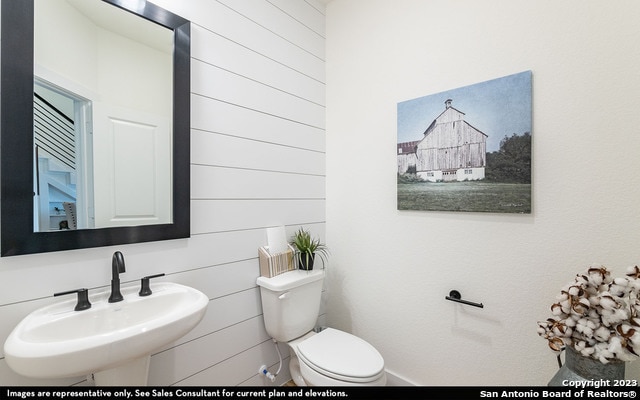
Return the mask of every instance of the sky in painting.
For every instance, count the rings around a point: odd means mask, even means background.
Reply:
[[[433,121],[437,117],[445,110],[445,101],[451,98],[453,107],[465,114],[465,121],[487,135],[487,152],[492,152],[498,150],[500,141],[505,137],[514,134],[521,135],[526,132],[531,133],[531,70],[520,73],[410,100],[398,103],[397,110],[398,125],[397,127],[398,143],[421,140],[425,131]]]

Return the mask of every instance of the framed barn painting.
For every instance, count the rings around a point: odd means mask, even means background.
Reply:
[[[397,210],[451,211],[531,214],[531,147],[532,101],[531,70],[488,81],[397,103]]]

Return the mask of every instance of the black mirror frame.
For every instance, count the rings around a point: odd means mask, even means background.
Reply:
[[[1,256],[9,256],[184,238],[190,237],[190,21],[148,2],[142,11],[129,9],[123,0],[102,0],[174,31],[173,106],[173,223],[167,224],[73,230],[61,232],[33,232],[34,221],[33,208],[33,85],[34,7],[33,0],[5,0],[1,3],[0,96],[0,188],[1,226],[0,230]]]

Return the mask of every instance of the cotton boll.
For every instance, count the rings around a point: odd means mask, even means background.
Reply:
[[[583,318],[583,319],[579,320],[577,325],[575,329],[587,337],[591,337],[593,335],[593,331],[595,327],[593,323],[587,319]]]
[[[577,275],[574,281],[577,284],[581,286],[586,287],[588,284],[589,286],[589,280],[587,276],[585,275]]]
[[[601,363],[607,364],[611,358],[615,358],[615,355],[611,352],[609,351],[608,346],[609,348],[608,343],[597,343],[594,347],[594,349],[593,358],[597,358]]]
[[[538,328],[543,328],[543,329],[549,325],[548,321],[539,321],[537,322]]]
[[[580,352],[583,356],[590,357],[595,351],[596,350],[592,347],[585,347],[585,348],[580,351]]]
[[[610,310],[602,310],[601,320],[604,326],[610,327],[615,326],[618,322],[614,315],[614,312]]]
[[[563,324],[556,324],[552,329],[553,334],[556,336],[560,337],[571,336],[571,335],[573,331],[572,329]]]
[[[585,289],[585,297],[591,298],[589,297],[597,296],[599,292],[599,288],[598,287],[594,287],[590,286],[586,288]]]
[[[600,286],[601,284],[605,282],[607,275],[608,277],[608,272],[605,267],[599,266],[592,266],[588,271],[588,280],[590,284],[596,287]]]
[[[585,309],[589,309],[590,307],[590,301],[586,298],[581,298],[579,301],[579,302]]]
[[[608,350],[608,343],[601,343],[603,347],[600,352],[601,362],[606,363],[610,361],[608,360],[615,359],[615,354]]]
[[[612,280],[612,276],[611,278],[610,271],[606,268],[604,268],[604,273],[603,284],[607,284],[611,282]]]
[[[620,297],[624,296],[626,292],[626,289],[627,288],[616,285],[610,285],[608,289],[609,293],[613,296]]]
[[[630,316],[629,313],[629,311],[625,308],[621,308],[614,310],[614,314],[617,319],[619,319],[620,323],[622,321],[628,320]]]
[[[626,340],[618,337],[614,337],[610,342],[610,348],[609,346],[610,351],[615,352],[617,358],[623,361],[632,361],[637,359],[637,355],[631,352],[631,350],[635,351]]]
[[[598,270],[592,271],[590,270],[588,277],[588,284],[596,287],[603,283],[603,278],[602,274],[599,273]]]
[[[616,300],[610,293],[606,292],[600,296],[600,300],[599,303],[601,307],[605,310],[611,310],[618,307],[618,304]]]
[[[636,329],[632,327],[628,324],[626,323],[622,323],[616,327],[616,331],[622,336],[626,338],[629,338],[635,334]]]
[[[547,331],[544,327],[540,326],[537,328],[537,332],[539,336],[544,336],[546,335]]]
[[[609,363],[609,359],[608,358],[605,354],[601,353],[596,358],[600,361],[600,362],[604,364],[608,364]]]
[[[609,343],[609,351],[616,354],[622,351],[621,339],[618,336],[614,336],[610,338]]]
[[[556,322],[556,320],[552,318],[548,318],[547,320],[543,321],[538,321],[538,326],[543,328],[548,329]]]
[[[565,347],[565,343],[562,339],[558,338],[553,338],[548,341],[548,345],[552,351],[553,350],[555,352],[559,352]]]
[[[595,330],[594,333],[594,338],[596,339],[600,342],[606,342],[610,339],[611,333],[610,329],[604,326],[601,326]]]
[[[630,278],[628,282],[628,283],[630,290],[637,294],[640,290],[640,280],[639,278],[635,278],[635,279]]]
[[[589,306],[588,300],[585,299],[582,299],[577,302],[573,303],[572,308],[572,312],[577,314],[580,315],[584,315],[588,314]],[[586,306],[583,302],[583,300],[586,302]]]
[[[584,326],[583,331],[582,333],[587,336],[588,340],[593,338],[593,334],[595,329],[600,326],[600,323],[596,324],[593,320],[587,319],[587,323],[585,327]],[[591,341],[594,342],[596,341]]]
[[[568,293],[572,296],[579,296],[582,294],[583,290],[578,286],[574,286],[576,285],[569,287]]]
[[[618,285],[624,287],[628,286],[629,282],[627,278],[625,277],[619,277],[614,279],[613,278],[612,284]]]
[[[564,314],[561,304],[557,303],[556,303],[551,306],[551,311],[552,315],[557,316]]]
[[[604,325],[609,326],[614,326],[627,319],[629,315],[625,309],[615,309],[613,310],[602,310],[602,315],[601,319]]]
[[[588,315],[586,316],[591,319],[596,320],[600,319],[600,315],[599,312],[600,308],[592,308],[591,310],[590,308]]]
[[[626,275],[631,278],[636,279],[640,279],[640,268],[637,266],[632,266],[627,268]]]
[[[558,303],[561,307],[560,309],[563,314],[568,315],[571,313],[571,301],[567,299]]]
[[[628,345],[627,352],[630,353],[630,357],[634,360],[638,359],[638,358],[640,355],[640,344],[635,345],[629,344]]]
[[[608,284],[603,284],[597,288],[597,292],[596,294],[598,295],[604,292],[607,292],[609,288],[609,284],[607,283]]]
[[[576,331],[584,334],[586,328],[588,331],[589,327],[587,325],[587,320],[583,318],[583,319],[578,320],[576,325],[575,328]]]
[[[614,283],[610,284],[608,289],[609,293],[613,296],[622,297],[628,294],[630,290],[630,288],[626,279],[622,278],[618,278]]]

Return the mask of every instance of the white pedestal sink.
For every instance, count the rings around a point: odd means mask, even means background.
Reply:
[[[144,386],[147,382],[150,355],[155,350],[178,339],[193,329],[203,317],[209,300],[203,293],[190,287],[168,282],[153,282],[151,295],[144,297],[138,295],[139,286],[122,287],[124,301],[108,304],[109,290],[90,294],[91,308],[83,311],[74,311],[75,299],[58,303],[36,310],[23,319],[10,334],[4,345],[5,359],[10,368],[22,375],[35,378],[61,378],[93,374],[96,385]]]

